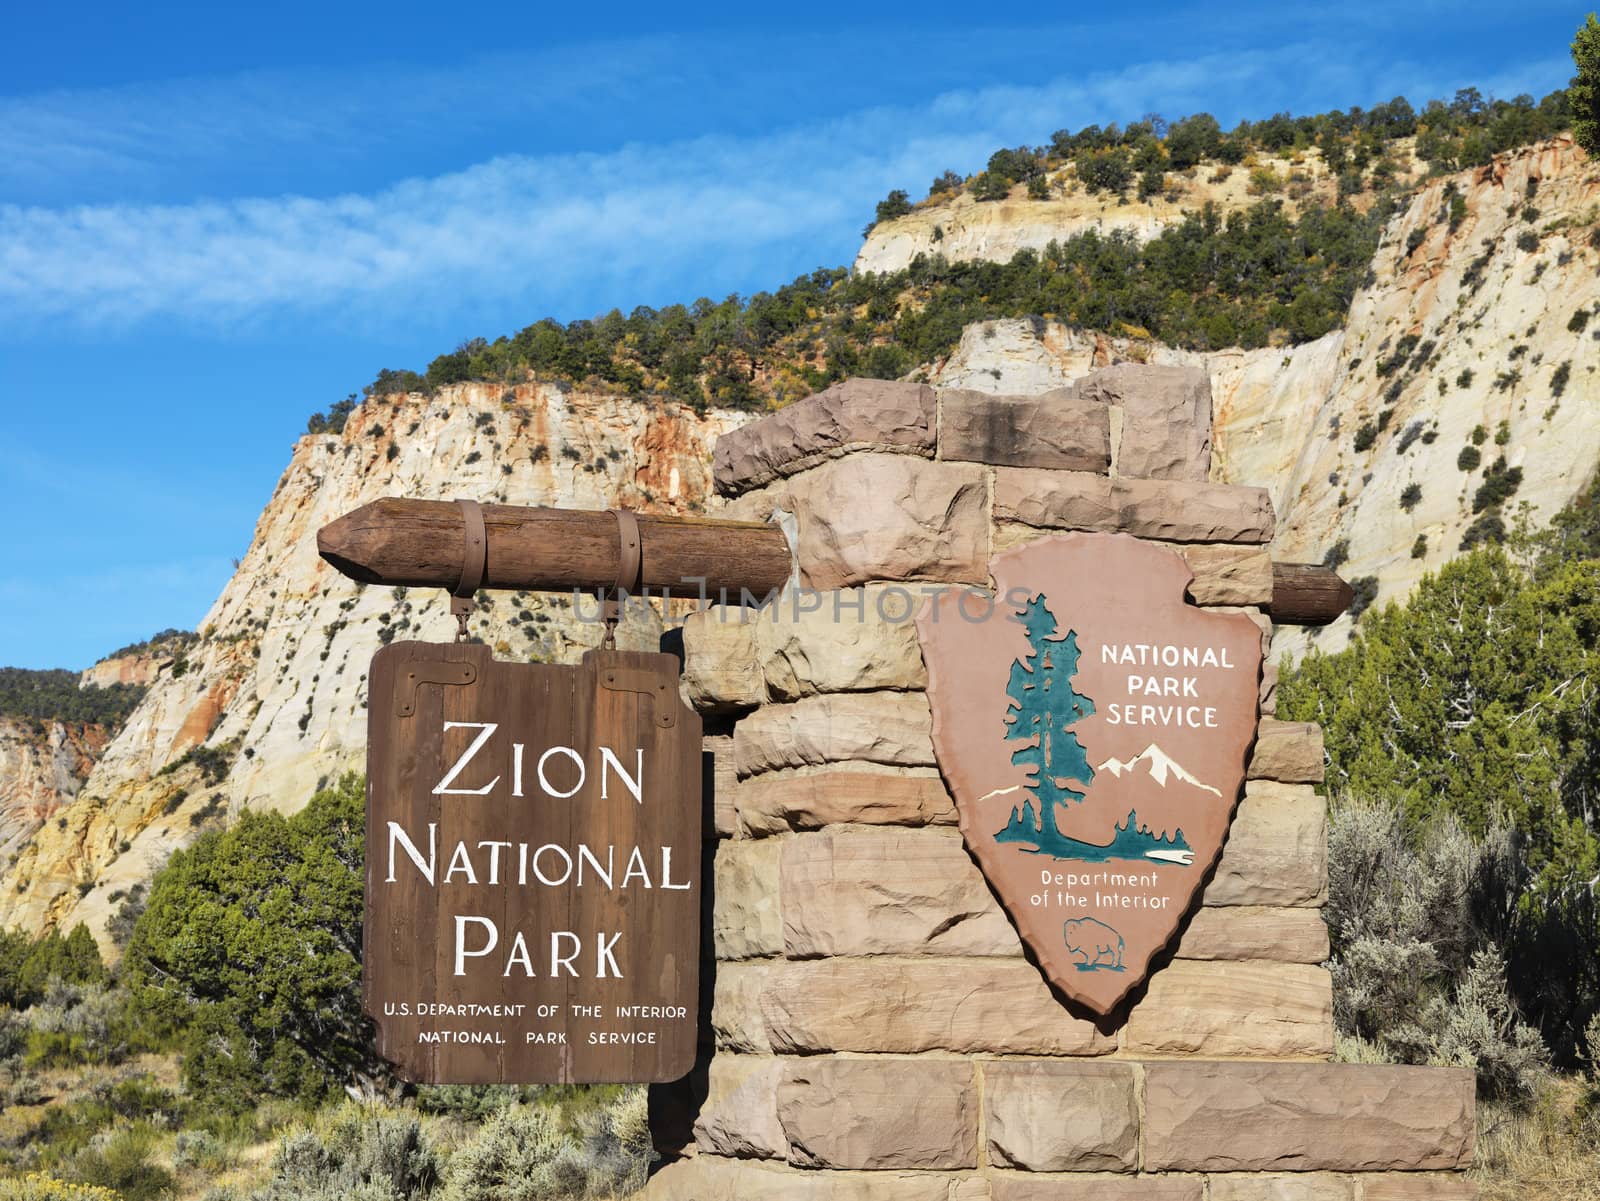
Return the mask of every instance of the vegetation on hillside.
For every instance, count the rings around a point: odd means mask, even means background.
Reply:
[[[1566,128],[1572,119],[1567,90],[1557,90],[1538,101],[1526,94],[1508,101],[1486,99],[1476,88],[1465,88],[1449,100],[1433,99],[1419,113],[1404,96],[1365,110],[1359,107],[1296,117],[1284,111],[1259,121],[1246,120],[1225,134],[1215,117],[1202,111],[1169,124],[1153,113],[1123,128],[1116,124],[1055,131],[1047,145],[998,149],[982,172],[964,179],[951,170],[940,174],[928,189],[928,201],[941,202],[964,188],[980,201],[1006,199],[1017,185],[1027,185],[1029,198],[1045,199],[1063,184],[1057,173],[1070,166],[1070,184],[1123,197],[1136,189],[1141,199],[1163,192],[1171,172],[1188,172],[1207,162],[1227,167],[1252,164],[1261,155],[1286,156],[1317,150],[1328,170],[1338,178],[1341,195],[1352,195],[1394,176],[1394,142],[1415,137],[1415,154],[1437,173],[1485,164],[1495,154],[1547,137]],[[876,221],[888,220],[913,210],[906,192],[898,189],[877,206]]]
[[[1050,194],[1052,172],[1071,164],[1076,186],[1115,193],[1160,191],[1169,172],[1192,171],[1205,162],[1248,170],[1256,155],[1318,152],[1339,179],[1339,198],[1332,206],[1307,202],[1294,214],[1276,194],[1286,183],[1267,171],[1254,187],[1264,197],[1251,208],[1225,217],[1212,209],[1198,212],[1144,246],[1128,235],[1081,234],[1005,262],[949,262],[939,255],[921,256],[903,271],[878,276],[822,267],[768,292],[623,312],[565,323],[546,318],[506,337],[472,339],[431,361],[424,372],[385,368],[363,391],[367,397],[434,389],[468,381],[508,384],[532,378],[611,388],[634,396],[746,409],[781,405],[849,375],[894,378],[948,355],[970,323],[1004,317],[1039,317],[1201,349],[1303,342],[1339,326],[1377,245],[1379,230],[1398,199],[1396,139],[1415,137],[1416,154],[1439,172],[1487,162],[1489,155],[1551,135],[1571,122],[1565,92],[1493,102],[1468,88],[1416,111],[1403,97],[1374,107],[1296,117],[1283,113],[1224,132],[1209,114],[1196,114],[1170,125],[1154,117],[1127,125],[1057,131],[1047,146],[1001,149],[971,178],[947,170],[932,183],[927,204],[967,188],[980,198],[1001,198],[1021,184],[1036,198]],[[309,419],[309,434],[340,434],[359,400],[354,393]],[[898,188],[877,206],[877,221],[911,212],[909,194]]]
[[[78,688],[79,673],[63,670],[34,670],[18,668],[0,668],[0,716],[27,720],[37,723],[51,721],[95,723],[115,728],[120,726],[141,700],[146,690],[141,686],[115,684],[102,688]]]

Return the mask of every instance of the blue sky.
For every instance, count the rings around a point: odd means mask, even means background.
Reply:
[[[229,576],[309,414],[357,389],[383,366],[417,368],[470,336],[506,333],[534,321],[755,291],[852,258],[875,202],[894,186],[920,196],[939,170],[975,171],[997,146],[1044,142],[1053,129],[1209,110],[1223,121],[1444,94],[1469,84],[1500,97],[1563,87],[1572,69],[1566,46],[1585,9],[1553,4],[1355,3],[1303,13],[1282,5],[1007,6],[717,5],[320,5],[13,5],[0,54],[0,665],[77,667],[164,626],[194,626]]]

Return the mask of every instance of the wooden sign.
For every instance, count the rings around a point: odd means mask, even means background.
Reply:
[[[966,843],[1048,978],[1060,991],[1097,1013],[1108,1014],[1148,975],[1151,961],[1172,939],[1218,859],[1242,787],[1256,728],[1261,658],[1260,630],[1247,615],[1209,612],[1184,601],[1192,571],[1178,553],[1125,535],[1071,534],[1045,539],[995,557],[990,565],[996,591],[992,612],[957,591],[945,591],[919,615],[937,759],[955,799]]]
[[[364,985],[366,1010],[378,1026],[377,1049],[406,1080],[434,1083],[668,1082],[690,1071],[696,1048],[700,911],[701,779],[699,718],[679,702],[677,660],[668,655],[593,650],[578,667],[497,662],[483,646],[394,643],[374,656],[370,674]]]

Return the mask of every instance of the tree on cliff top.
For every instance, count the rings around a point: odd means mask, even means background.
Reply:
[[[1577,32],[1570,47],[1577,70],[1568,90],[1575,141],[1592,155],[1600,156],[1600,22],[1592,11]]]

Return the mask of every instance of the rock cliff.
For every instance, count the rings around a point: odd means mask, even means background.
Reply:
[[[1008,261],[1022,249],[1036,250],[1091,230],[1103,234],[1126,232],[1143,242],[1210,202],[1224,214],[1249,208],[1265,196],[1259,179],[1275,179],[1273,195],[1281,196],[1292,213],[1305,203],[1331,203],[1337,192],[1337,182],[1316,149],[1284,157],[1264,155],[1247,167],[1209,163],[1168,175],[1164,192],[1144,199],[1089,192],[1077,181],[1072,165],[1051,172],[1047,199],[1030,198],[1019,184],[1004,201],[977,201],[968,191],[932,197],[904,216],[877,223],[869,230],[853,266],[860,272],[889,273],[905,269],[918,254],[941,255],[950,260]],[[1424,167],[1414,156],[1413,139],[1397,139],[1391,151],[1398,179],[1419,177]],[[1372,201],[1369,193],[1355,199],[1362,207]],[[1253,167],[1265,173],[1252,182]]]
[[[1470,529],[1485,518],[1510,524],[1524,502],[1533,521],[1547,519],[1587,483],[1600,459],[1600,375],[1600,167],[1565,137],[1498,157],[1488,166],[1430,182],[1391,220],[1344,328],[1296,348],[1202,353],[1089,334],[1038,321],[993,322],[968,328],[957,351],[927,374],[931,382],[1009,394],[1063,386],[1095,366],[1124,361],[1202,364],[1211,374],[1216,407],[1215,478],[1270,488],[1280,521],[1273,551],[1279,558],[1318,562],[1332,551],[1348,579],[1372,578],[1378,601],[1403,597],[1422,575],[1458,553]],[[1347,617],[1315,638],[1325,648],[1343,645],[1352,624]],[[1290,630],[1278,650],[1302,651],[1312,636]]]
[[[158,666],[145,699],[72,799],[64,794],[0,873],[0,925],[30,928],[83,919],[100,935],[126,893],[198,833],[249,808],[291,810],[304,804],[319,783],[361,763],[364,745],[366,661],[380,645],[396,638],[450,639],[454,630],[445,595],[356,585],[324,565],[315,552],[315,531],[335,516],[380,496],[465,497],[508,503],[680,513],[696,511],[711,494],[710,459],[715,436],[745,420],[740,414],[640,402],[545,384],[473,385],[368,401],[351,415],[342,433],[299,440],[236,572],[202,622],[197,641]],[[570,599],[531,594],[495,595],[474,616],[472,632],[507,656],[558,660],[599,642],[598,627],[575,617]],[[656,649],[660,627],[633,615],[619,633],[619,645]]]
[[[107,730],[98,724],[75,722],[42,722],[0,716],[0,865],[14,859],[38,829],[76,796],[108,741]]]

